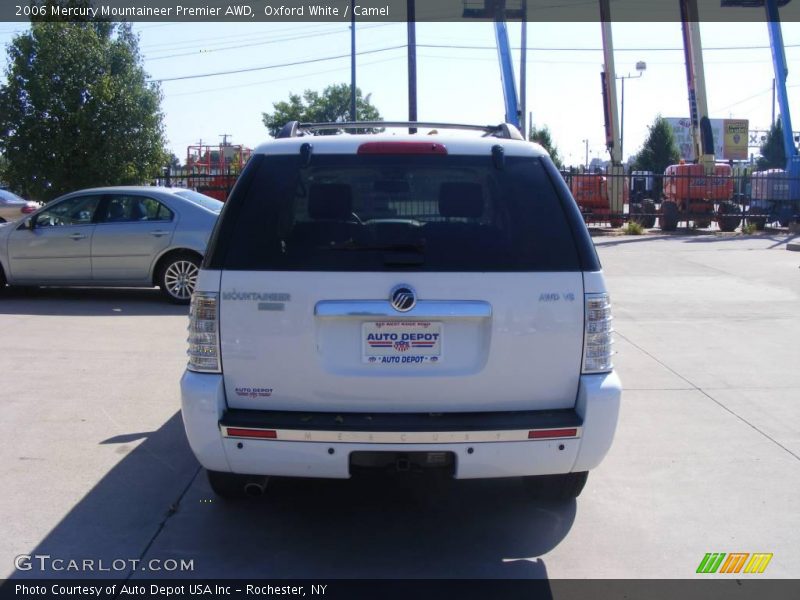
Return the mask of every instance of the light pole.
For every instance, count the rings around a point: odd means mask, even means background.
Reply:
[[[624,119],[625,97],[625,80],[628,79],[641,78],[646,68],[646,63],[643,61],[638,61],[635,66],[635,67],[639,75],[633,76],[629,74],[626,76],[617,77],[616,79],[622,79],[621,98],[621,107],[620,130],[620,158],[624,164],[625,160],[623,151],[624,143]]]

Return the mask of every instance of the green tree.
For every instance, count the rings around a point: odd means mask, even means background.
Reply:
[[[29,30],[15,37],[8,47],[7,81],[0,89],[0,149],[7,158],[6,176],[9,184],[25,196],[45,200],[74,189],[103,185],[138,184],[159,176],[168,158],[164,149],[163,116],[160,108],[161,94],[157,85],[147,81],[138,47],[138,41],[129,24],[114,24],[106,22],[53,22],[33,21]]]
[[[181,162],[179,158],[173,153],[169,153],[167,157],[167,166],[169,166],[171,170],[176,171],[181,168]]]
[[[558,149],[554,142],[553,142],[551,133],[547,125],[539,129],[534,125],[532,123],[529,129],[529,140],[537,143],[543,147],[549,154],[554,163],[559,170],[563,168],[563,163],[559,155]]]
[[[305,90],[302,95],[296,94],[290,94],[288,101],[273,103],[274,111],[271,113],[263,113],[263,122],[273,137],[277,135],[281,129],[287,122],[294,121],[320,123],[345,122],[354,120],[350,113],[351,101],[350,86],[345,83],[327,86],[321,93],[311,90]],[[365,100],[360,89],[356,87],[356,108],[359,121],[377,121],[382,120],[378,109],[369,102],[369,95]],[[338,130],[327,130],[319,133],[326,134],[336,134]],[[361,131],[375,131],[373,130],[357,130]]]
[[[780,118],[778,118],[768,132],[765,140],[760,147],[760,156],[757,161],[757,170],[776,169],[783,169],[786,165],[786,158],[783,137],[782,127]]]
[[[667,166],[678,163],[680,159],[680,155],[671,126],[661,115],[657,115],[653,123],[649,128],[649,134],[642,147],[636,156],[633,165],[633,170],[650,171],[655,174],[653,190],[655,198],[659,198],[661,194],[662,182],[661,178]]]

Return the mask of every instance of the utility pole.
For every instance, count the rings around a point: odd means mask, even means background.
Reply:
[[[410,122],[416,122],[418,119],[417,106],[417,80],[416,57],[415,13],[415,0],[407,0],[407,32],[408,82],[408,118]],[[411,134],[418,132],[416,128],[411,127],[408,132]]]
[[[350,115],[351,121],[355,122],[359,119],[357,117],[356,94],[356,33],[355,4],[355,0],[351,0],[350,13],[351,11],[351,94]]]

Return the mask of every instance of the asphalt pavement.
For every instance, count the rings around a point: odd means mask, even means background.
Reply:
[[[774,553],[763,577],[800,577],[800,318],[800,254],[785,251],[787,242],[798,239],[782,232],[757,235],[664,235],[595,237],[610,289],[617,333],[617,366],[625,388],[622,413],[614,446],[577,501],[561,504],[529,501],[518,480],[446,481],[427,479],[346,481],[272,480],[265,497],[232,504],[215,499],[187,444],[180,419],[178,381],[185,364],[186,308],[164,304],[156,290],[13,290],[0,297],[0,467],[4,490],[0,497],[0,576],[32,577],[55,576],[367,578],[456,577],[519,578],[690,578],[707,552]],[[39,570],[42,562],[55,559],[102,560],[107,571]],[[192,571],[164,571],[182,560]],[[25,555],[50,555],[51,559],[25,559]]]

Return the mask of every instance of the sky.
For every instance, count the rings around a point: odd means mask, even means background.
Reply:
[[[183,161],[189,144],[218,144],[226,133],[230,142],[253,147],[269,139],[261,114],[272,109],[272,105],[306,89],[321,90],[333,83],[350,82],[350,31],[348,23],[135,23],[146,72],[161,84],[168,147]],[[582,165],[586,157],[606,159],[600,76],[603,61],[600,23],[528,23],[527,108],[535,125],[549,127],[565,164]],[[418,120],[495,125],[503,120],[504,108],[493,26],[489,23],[417,23]],[[614,23],[613,30],[617,76],[633,75],[625,81],[624,152],[626,158],[640,148],[657,113],[665,117],[688,117],[688,106],[680,23]],[[773,70],[766,23],[701,23],[709,109],[712,118],[748,118],[751,129],[767,129],[771,123]],[[357,84],[386,120],[408,120],[406,38],[406,23],[357,23],[356,28],[357,61]],[[782,23],[789,69],[788,89],[795,130],[800,129],[800,66],[792,72],[792,65],[800,65],[800,23]],[[0,22],[0,44],[4,47],[26,24]],[[520,23],[510,23],[515,68],[519,74]],[[337,56],[344,57],[288,67],[283,64]],[[643,61],[648,65],[641,78],[636,78],[636,62]],[[202,76],[217,72],[244,69],[251,71],[215,76]]]

